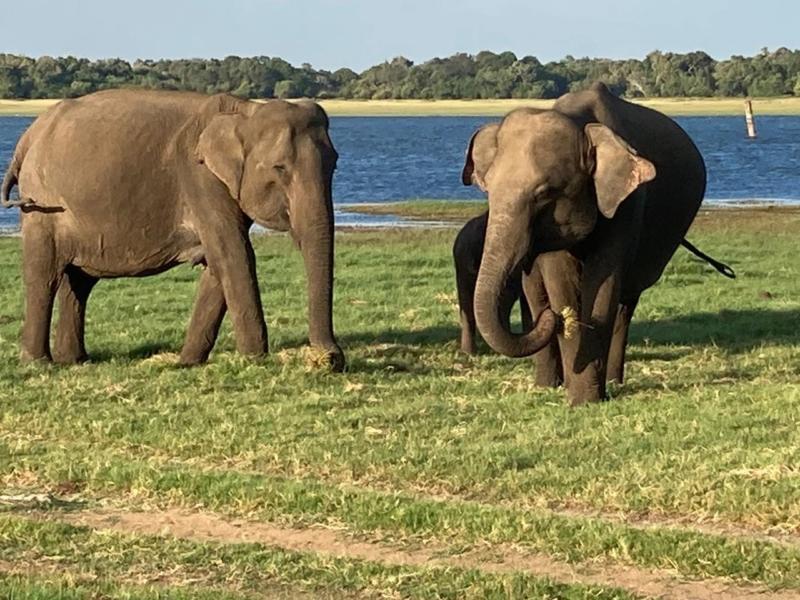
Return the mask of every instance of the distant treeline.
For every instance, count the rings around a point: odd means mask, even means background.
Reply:
[[[281,58],[231,56],[221,59],[140,60],[131,63],[120,59],[91,60],[72,57],[41,57],[37,59],[0,53],[0,98],[53,98],[74,97],[105,88],[130,87],[198,91],[207,93],[228,92],[247,98],[298,97],[362,99],[434,99],[555,98],[566,92],[582,89],[597,80],[605,82],[617,94],[632,97],[764,96],[800,95],[800,51],[781,48],[773,52],[764,49],[753,57],[735,56],[721,62],[700,51],[683,54],[654,51],[642,59],[616,60],[566,57],[562,60],[543,64],[533,56],[518,57],[512,52],[495,53],[486,51],[471,55],[461,53],[447,58],[436,58],[417,65],[402,56],[372,67],[359,74],[346,67],[335,71],[318,70],[306,63],[297,68]]]

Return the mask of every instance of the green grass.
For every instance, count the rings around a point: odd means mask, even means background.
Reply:
[[[303,527],[321,523],[357,535],[414,545],[430,539],[451,548],[512,544],[568,562],[596,562],[671,570],[686,578],[719,577],[800,590],[800,547],[762,539],[763,534],[800,534],[800,304],[796,255],[800,211],[716,211],[703,212],[688,238],[737,269],[738,279],[730,282],[680,249],[658,285],[643,296],[632,329],[628,382],[612,388],[612,401],[575,410],[565,408],[563,391],[536,389],[530,361],[506,359],[485,350],[473,358],[459,354],[451,248],[454,230],[340,232],[337,237],[336,328],[349,360],[349,371],[339,376],[309,369],[301,351],[306,336],[303,261],[285,236],[265,236],[255,242],[272,350],[269,358],[254,363],[236,355],[227,323],[208,366],[185,370],[174,365],[191,307],[198,272],[182,267],[157,277],[103,281],[94,292],[88,310],[87,343],[93,362],[75,367],[19,364],[17,357],[22,302],[19,239],[0,241],[0,489],[77,493],[78,499],[135,508],[177,506]],[[96,569],[96,553],[104,555],[102,582],[82,581],[67,599],[109,584],[119,596],[138,570],[155,570],[176,545],[209,553],[202,544],[96,533],[6,516],[0,529],[0,545],[33,555],[74,547],[74,569]],[[395,566],[344,561],[332,579],[316,567],[323,558],[312,554],[293,559],[305,569],[285,578],[266,576],[265,582],[314,590],[389,590],[392,576],[408,582],[402,597],[455,597],[454,580],[482,593],[519,584],[510,576],[417,569],[401,575]],[[239,586],[262,548],[231,549],[220,545],[207,556]],[[51,597],[38,591],[69,580],[52,573],[43,581],[6,578],[24,598]],[[125,560],[127,543],[141,550],[136,569]],[[590,594],[583,588],[558,588],[552,596]],[[416,207],[427,218],[441,208],[432,202]],[[648,529],[618,521],[622,518],[655,523]],[[527,577],[524,586],[556,585]],[[10,549],[0,562],[20,562]],[[661,520],[683,525],[678,529],[657,526]],[[478,203],[458,210],[481,212]],[[141,589],[132,597],[157,597]],[[230,594],[248,592],[225,584]]]
[[[493,100],[326,100],[319,101],[331,116],[501,116],[515,108],[523,106],[545,108],[552,106],[553,100],[521,99],[497,99]],[[654,98],[634,101],[672,116],[691,116],[696,115],[709,116],[744,115],[744,98]],[[800,98],[796,97],[753,98],[754,114],[785,115],[800,115]],[[59,100],[0,100],[0,115],[37,115]]]

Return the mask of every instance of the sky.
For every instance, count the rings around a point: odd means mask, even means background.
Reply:
[[[499,51],[511,50],[519,56],[534,55],[544,62],[570,55],[577,57],[642,58],[652,50],[682,52],[701,49],[720,60],[734,54],[754,55],[762,48],[800,47],[800,0],[659,0],[655,2],[628,0],[390,0],[89,0],[0,0],[0,51],[35,56],[73,55],[90,58],[176,58],[268,55],[281,57],[296,65],[307,62],[320,69],[351,68],[357,71],[400,55],[419,62],[460,52]]]

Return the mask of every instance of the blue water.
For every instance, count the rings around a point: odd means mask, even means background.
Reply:
[[[460,176],[466,144],[477,126],[494,119],[477,117],[335,117],[331,121],[331,136],[340,155],[339,165],[334,182],[334,197],[337,204],[376,202],[423,198],[448,199],[466,199],[483,197],[477,189],[461,186]],[[686,117],[676,119],[692,137],[705,157],[709,180],[706,198],[708,202],[751,202],[755,201],[800,202],[800,117],[764,116],[757,118],[759,138],[752,140],[746,139],[743,117]],[[7,165],[17,140],[33,119],[22,117],[0,117],[0,169]],[[361,222],[392,222],[388,217],[356,217],[339,212],[338,223]],[[0,228],[14,227],[18,221],[18,210],[0,210]]]

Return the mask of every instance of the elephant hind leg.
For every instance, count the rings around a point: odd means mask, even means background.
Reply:
[[[63,266],[57,261],[54,242],[49,234],[27,234],[23,233],[23,276],[25,291],[25,316],[22,330],[20,359],[24,362],[40,360],[52,361],[49,340],[54,300],[63,272]]]
[[[619,304],[613,331],[609,352],[609,356],[607,370],[607,380],[616,382],[621,384],[624,380],[624,376],[625,358],[630,324],[636,307],[640,298],[638,296],[633,299]]]
[[[467,354],[475,354],[477,350],[476,337],[477,329],[474,308],[474,294],[477,277],[477,273],[461,255],[454,253],[455,259],[456,283],[461,328],[460,343],[460,350]]]
[[[459,311],[461,332],[460,337],[460,348],[462,352],[472,355],[477,352],[476,335],[476,323],[473,310],[470,303],[470,307],[461,307]]]
[[[53,357],[56,362],[67,364],[82,362],[88,359],[84,341],[86,305],[90,294],[98,279],[87,274],[78,268],[70,265],[66,267],[58,292],[59,308],[59,320],[56,328],[55,345],[53,349]]]

